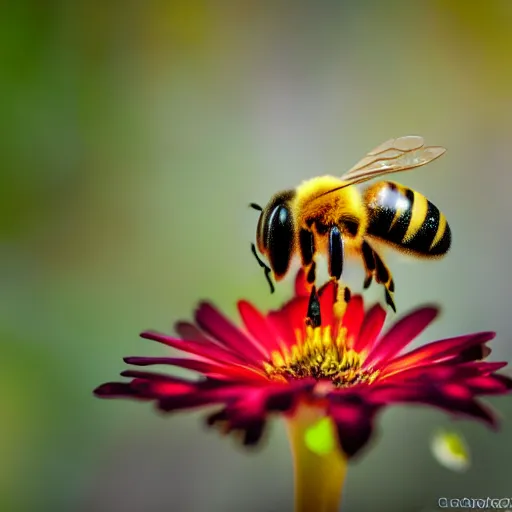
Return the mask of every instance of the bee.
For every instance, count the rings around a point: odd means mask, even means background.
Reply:
[[[451,230],[443,213],[423,195],[416,191],[391,181],[378,181],[362,191],[354,186],[378,177],[424,166],[443,155],[447,149],[439,146],[427,146],[421,136],[405,136],[387,141],[371,151],[352,168],[340,177],[325,175],[305,181],[295,189],[282,191],[275,194],[264,208],[252,202],[250,206],[260,212],[256,235],[256,243],[251,246],[253,254],[262,268],[273,292],[272,273],[275,281],[281,281],[288,272],[292,259],[299,255],[308,285],[313,290],[316,278],[316,258],[319,253],[327,257],[329,276],[340,281],[346,257],[358,257],[365,269],[364,289],[368,288],[373,280],[384,287],[386,303],[396,312],[394,298],[395,286],[392,275],[376,247],[384,245],[415,257],[433,259],[443,257],[449,251],[451,244]],[[269,266],[258,256],[258,252],[268,260]]]

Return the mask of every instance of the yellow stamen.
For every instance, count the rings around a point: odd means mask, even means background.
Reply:
[[[308,325],[303,332],[296,330],[296,343],[284,353],[278,351],[272,352],[270,363],[264,363],[264,369],[270,378],[281,380],[286,379],[313,378],[320,380],[330,380],[335,387],[345,387],[360,383],[372,383],[377,377],[379,372],[361,369],[365,357],[346,346],[346,328],[340,328],[335,339],[333,339],[331,326],[319,327],[313,327]]]

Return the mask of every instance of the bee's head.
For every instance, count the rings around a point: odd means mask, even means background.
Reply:
[[[294,248],[295,232],[293,214],[290,203],[296,192],[292,190],[287,190],[274,195],[267,205],[263,208],[256,207],[261,211],[257,227],[256,240],[259,252],[267,257],[276,280],[280,280],[287,273],[292,257]],[[255,207],[258,205],[250,205]]]

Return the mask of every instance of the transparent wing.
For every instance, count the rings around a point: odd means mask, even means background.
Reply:
[[[439,146],[425,146],[424,139],[419,136],[405,136],[388,140],[371,151],[352,168],[340,178],[344,181],[351,184],[361,183],[382,175],[404,171],[425,165],[441,156],[445,153],[446,149]]]

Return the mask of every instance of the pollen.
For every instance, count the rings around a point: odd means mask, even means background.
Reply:
[[[346,346],[346,330],[342,327],[334,339],[330,326],[316,327],[309,325],[302,331],[296,331],[296,343],[286,351],[276,351],[272,353],[270,361],[264,363],[264,368],[269,378],[281,381],[308,378],[313,378],[319,381],[330,381],[336,387],[346,387],[363,383],[370,384],[378,377],[378,372],[361,369],[364,359],[360,354]]]

